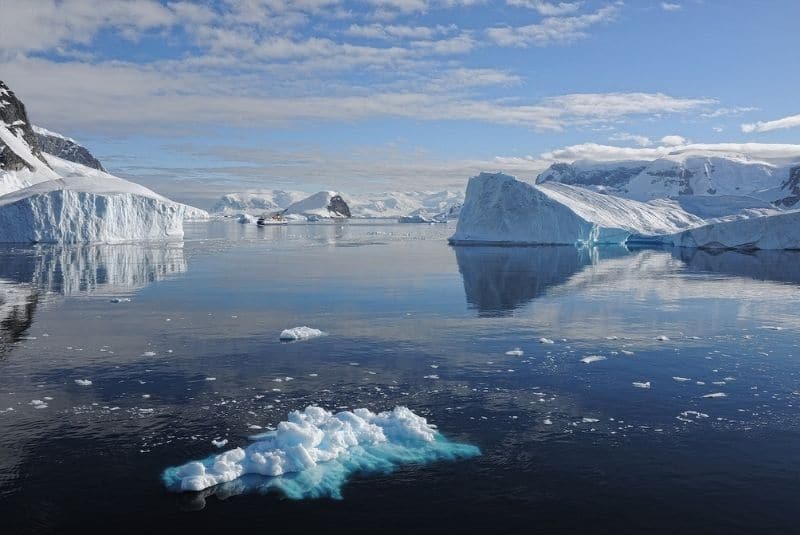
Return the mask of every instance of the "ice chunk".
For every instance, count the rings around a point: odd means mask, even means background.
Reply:
[[[606,357],[598,355],[591,355],[581,359],[581,362],[588,364],[601,361],[606,360]]]
[[[645,381],[647,382],[634,382],[632,383],[634,387],[639,388],[646,389],[650,389],[651,385],[650,381]]]
[[[673,376],[672,379],[678,382],[686,382],[691,381],[691,378],[682,377],[678,376]]]
[[[221,448],[228,444],[228,440],[226,439],[213,439],[211,442],[213,446],[218,447],[216,448]]]
[[[291,412],[287,420],[278,424],[276,430],[261,435],[259,440],[244,448],[239,447],[211,457],[165,470],[162,477],[167,488],[173,491],[198,491],[222,484],[244,485],[248,490],[263,492],[275,489],[294,499],[328,496],[341,499],[341,489],[352,474],[359,472],[388,472],[400,465],[410,463],[420,464],[437,461],[472,457],[480,454],[479,449],[472,445],[450,442],[432,425],[406,407],[397,407],[391,411],[374,413],[364,408],[335,413],[310,405],[305,410]]]
[[[671,340],[666,336],[664,335],[660,335],[656,337],[655,336],[655,340],[660,341],[667,341]]]
[[[91,380],[85,379],[75,379],[74,381],[76,385],[83,386],[89,386],[93,384]]]
[[[327,335],[323,331],[305,326],[282,330],[279,338],[283,341],[289,341],[304,340]]]
[[[727,397],[727,394],[722,392],[715,392],[717,393],[712,393],[701,396],[704,398],[723,398]]]
[[[523,356],[524,354],[523,350],[519,348],[515,348],[515,349],[507,351],[505,354],[509,356]]]
[[[548,338],[543,337],[538,339],[539,343],[544,344],[554,344],[554,342],[553,340]]]

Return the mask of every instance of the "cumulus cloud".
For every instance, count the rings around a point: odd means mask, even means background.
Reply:
[[[583,143],[549,151],[541,154],[539,159],[545,161],[556,161],[571,162],[585,159],[608,162],[626,160],[638,160],[649,161],[665,156],[671,153],[686,150],[695,150],[712,151],[728,153],[743,153],[757,159],[775,159],[796,158],[800,152],[800,145],[796,144],[731,143],[717,143],[713,144],[691,143],[683,145],[661,146],[644,148],[611,146],[594,143]]]
[[[628,141],[632,142],[641,147],[646,147],[652,145],[652,141],[649,137],[622,132],[612,134],[609,138],[610,141]]]
[[[741,130],[746,133],[760,133],[779,129],[794,128],[800,126],[800,114],[769,121],[743,124],[741,126]]]
[[[667,146],[678,146],[687,145],[688,143],[687,139],[679,135],[667,135],[661,138],[661,143]]]

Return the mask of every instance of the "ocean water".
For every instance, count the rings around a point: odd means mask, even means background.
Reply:
[[[0,515],[3,533],[213,533],[237,531],[372,533],[666,532],[794,532],[800,484],[800,253],[753,253],[554,247],[449,247],[445,239],[453,229],[442,226],[359,223],[295,225],[262,229],[225,222],[191,224],[183,244],[74,247],[0,247]],[[336,411],[363,408],[381,412],[402,404],[429,420],[447,440],[479,447],[481,456],[430,463],[404,463],[390,470],[354,471],[342,486],[340,498],[291,499],[259,479],[192,493],[168,492],[160,478],[164,469],[243,445],[310,404]],[[277,340],[282,329],[305,325],[323,330],[328,336],[292,343]],[[211,442],[229,441],[221,450]]]

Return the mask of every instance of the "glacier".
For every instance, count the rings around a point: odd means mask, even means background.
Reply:
[[[221,485],[234,487],[234,493],[279,491],[291,499],[322,497],[342,499],[342,487],[354,473],[387,473],[402,465],[468,458],[481,454],[476,446],[448,441],[432,424],[406,407],[399,406],[390,411],[375,413],[365,408],[334,413],[317,406],[309,406],[303,410],[290,412],[287,420],[278,424],[276,430],[256,437],[256,441],[244,448],[238,447],[202,460],[168,468],[161,475],[167,489],[177,492],[197,492]]]

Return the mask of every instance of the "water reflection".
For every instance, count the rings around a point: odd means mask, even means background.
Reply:
[[[657,292],[664,296],[674,293],[676,298],[681,298],[683,290],[677,288],[674,275],[678,272],[719,274],[727,279],[742,278],[783,283],[800,284],[800,251],[757,251],[751,252],[725,251],[715,252],[695,249],[675,248],[670,251],[658,249],[642,249],[632,252],[625,248],[612,247],[584,248],[549,246],[545,247],[455,247],[457,263],[462,276],[467,302],[483,317],[506,316],[552,289],[558,287],[570,292],[584,291],[593,288]],[[705,285],[708,296],[730,290],[730,283],[716,288]]]
[[[0,360],[10,351],[13,346],[23,338],[33,322],[33,318],[39,301],[39,294],[27,286],[4,280],[0,280]]]
[[[800,251],[794,251],[762,250],[749,252],[735,251],[715,251],[681,248],[673,248],[672,256],[682,261],[686,266],[687,271],[721,274],[760,280],[800,284]]]
[[[187,267],[182,244],[125,244],[121,245],[61,246],[41,246],[32,248],[1,251],[2,261],[0,265],[0,278],[20,283],[28,283],[40,291],[71,296],[87,294],[112,295],[128,293],[145,287],[149,284],[186,271]]]
[[[466,247],[454,247],[459,270],[462,275],[467,301],[482,317],[505,316],[543,294],[551,287],[563,284],[587,266],[595,264],[602,259],[625,256],[629,252],[623,248],[576,248],[571,246],[513,247],[470,246]]]

